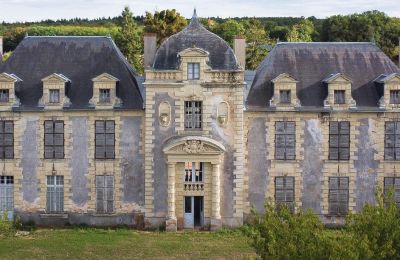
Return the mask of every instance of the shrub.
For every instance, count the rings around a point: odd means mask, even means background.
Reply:
[[[14,235],[15,232],[14,223],[8,219],[8,215],[7,212],[4,212],[4,214],[0,216],[0,237],[7,237],[13,235]]]

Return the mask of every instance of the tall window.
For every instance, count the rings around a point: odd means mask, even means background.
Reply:
[[[188,63],[188,80],[196,80],[200,78],[200,63]]]
[[[98,175],[100,176],[96,176],[96,209],[97,213],[113,213],[114,209],[114,176],[102,176]]]
[[[400,90],[391,90],[390,93],[390,104],[400,104]]]
[[[347,121],[338,122],[332,121],[331,120],[329,128],[329,160],[349,160],[350,152],[350,123]]]
[[[48,213],[60,213],[64,211],[64,180],[63,176],[47,176],[47,203],[46,208]]]
[[[202,127],[202,102],[200,101],[185,101],[185,129],[201,129]]]
[[[347,177],[330,177],[329,180],[329,193],[328,197],[329,207],[329,214],[332,215],[343,215],[347,214],[348,210],[349,198],[349,178]]]
[[[345,90],[334,90],[334,103],[337,104],[345,104]]]
[[[400,122],[397,122],[393,121],[391,122],[386,122],[385,125],[385,145],[384,156],[385,160],[400,160]]]
[[[286,104],[291,103],[291,91],[289,90],[281,90],[280,93],[280,103]]]
[[[384,180],[384,189],[385,201],[390,191],[393,190],[394,194],[393,193],[395,201],[398,207],[400,207],[400,177],[385,177]]]
[[[278,207],[282,205],[286,205],[293,213],[294,211],[294,195],[295,191],[294,186],[294,177],[291,177],[285,176],[283,177],[275,177],[275,202]]]
[[[58,89],[50,89],[49,92],[49,103],[59,103],[60,101],[60,90]]]
[[[5,103],[9,102],[9,90],[7,89],[3,89],[1,90],[0,91],[0,102]]]
[[[0,159],[13,159],[14,157],[14,132],[13,121],[0,121]]]
[[[4,214],[5,212],[9,212],[14,210],[13,188],[14,180],[13,176],[0,176],[0,214]]]
[[[294,160],[295,158],[295,122],[276,122],[275,127],[275,159],[282,160]]]
[[[99,101],[102,103],[109,103],[111,102],[110,89],[100,89],[99,92],[100,90]]]
[[[203,182],[203,166],[204,166],[202,162],[198,163],[194,162],[186,162],[185,165],[185,182]]]
[[[45,132],[44,139],[44,155],[45,159],[63,159],[64,157],[64,121],[58,121],[46,120],[44,123]]]
[[[95,123],[95,159],[115,159],[115,122],[112,120],[97,120]]]

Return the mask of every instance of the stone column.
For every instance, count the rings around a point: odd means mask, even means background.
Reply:
[[[166,223],[166,230],[169,231],[177,231],[177,220],[175,212],[175,163],[168,163],[168,213]]]
[[[212,200],[211,221],[211,230],[216,230],[220,228],[221,228],[222,224],[221,220],[220,207],[220,164],[212,164],[212,197],[211,202]]]

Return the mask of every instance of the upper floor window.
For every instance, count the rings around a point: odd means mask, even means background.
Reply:
[[[339,122],[335,121],[331,121],[329,127],[329,160],[349,160],[350,154],[350,123],[347,121],[343,121]]]
[[[198,163],[194,162],[186,162],[185,165],[185,182],[202,182],[203,180],[203,164],[202,162]]]
[[[294,160],[295,158],[295,122],[276,122],[275,127],[275,159],[282,160]]]
[[[3,89],[1,90],[0,91],[0,102],[5,103],[9,102],[9,90],[7,89]]]
[[[45,127],[44,136],[44,155],[45,159],[63,159],[64,157],[64,122],[60,121],[46,120],[44,123],[44,129]]]
[[[0,159],[13,159],[14,157],[14,132],[13,121],[0,121]]]
[[[291,102],[291,91],[289,90],[280,90],[280,103],[286,104],[290,104]]]
[[[396,122],[392,121],[394,122],[386,122],[385,125],[385,137],[384,156],[385,160],[400,160],[400,122]]]
[[[115,122],[112,120],[96,120],[95,125],[95,159],[115,159]]]
[[[329,180],[329,191],[328,198],[329,206],[329,210],[328,210],[330,215],[343,215],[347,214],[348,209],[349,197],[349,178],[347,177],[330,177]]]
[[[201,129],[202,127],[202,102],[200,101],[185,101],[185,129]]]
[[[345,90],[334,90],[334,104],[345,104]]]
[[[188,80],[196,80],[200,79],[200,63],[188,63]]]
[[[400,104],[400,90],[390,90],[390,104]]]
[[[99,102],[104,103],[110,103],[111,101],[111,94],[110,89],[100,89],[99,92],[100,90],[99,97]]]
[[[388,195],[390,191],[394,192],[393,197],[394,195],[395,202],[398,207],[400,207],[400,177],[385,177],[384,180],[384,190],[385,200],[385,204],[387,203]]]
[[[295,191],[294,186],[294,177],[285,176],[283,177],[276,177],[275,180],[275,202],[278,207],[285,205],[289,208],[291,212],[294,212],[294,195]]]
[[[60,90],[58,89],[50,89],[49,92],[49,103],[59,103],[60,101]]]

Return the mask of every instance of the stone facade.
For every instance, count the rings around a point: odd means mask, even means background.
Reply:
[[[261,64],[249,93],[243,66],[245,41],[242,37],[235,38],[235,52],[224,41],[201,26],[195,14],[189,26],[163,43],[156,53],[154,34],[146,34],[147,39],[145,78],[142,90],[138,85],[139,77],[124,67],[114,72],[110,69],[127,62],[117,54],[116,63],[92,72],[84,80],[74,74],[75,68],[48,70],[36,76],[42,96],[34,102],[30,99],[27,84],[23,70],[12,72],[14,63],[19,64],[17,58],[10,58],[0,69],[0,89],[9,91],[8,99],[0,104],[0,122],[13,122],[13,157],[1,159],[2,167],[0,176],[13,176],[12,209],[6,209],[26,221],[31,219],[40,225],[86,224],[104,226],[127,225],[140,228],[165,226],[168,231],[195,227],[214,230],[223,227],[243,226],[252,208],[262,213],[266,199],[276,204],[280,188],[277,179],[292,178],[289,186],[290,202],[295,205],[294,210],[311,209],[328,224],[343,224],[343,216],[330,213],[331,177],[346,177],[348,181],[347,192],[347,211],[357,211],[366,203],[374,203],[375,188],[383,186],[384,177],[399,177],[399,162],[385,158],[385,122],[400,121],[398,104],[392,104],[393,92],[400,89],[400,78],[396,69],[385,68],[388,75],[365,75],[372,78],[380,97],[374,106],[365,106],[365,101],[356,97],[361,90],[352,90],[357,83],[346,72],[319,76],[317,90],[313,86],[300,88],[308,80],[292,74],[301,69],[293,61],[281,71],[277,67],[272,74],[264,73],[265,68],[272,69],[268,59]],[[330,158],[331,122],[349,122],[348,159],[336,160]],[[46,158],[45,121],[63,121],[63,157],[58,159]],[[97,157],[99,140],[96,123],[113,120],[112,139],[107,140],[113,148],[113,154],[106,159]],[[49,210],[50,191],[49,176],[62,176],[62,210],[55,212]],[[281,130],[277,125],[290,123],[290,158],[282,159],[278,152]],[[73,47],[83,41],[105,44],[94,55],[102,55],[109,46],[109,39],[73,39]],[[50,90],[59,90],[59,103],[49,102]],[[46,39],[52,44],[71,40],[67,37]],[[335,91],[343,93],[343,102],[337,103]],[[27,39],[22,45],[42,39]],[[167,49],[176,52],[171,56]],[[214,50],[222,52],[217,57]],[[117,74],[125,69],[127,74]],[[311,96],[320,91],[321,96]]]

